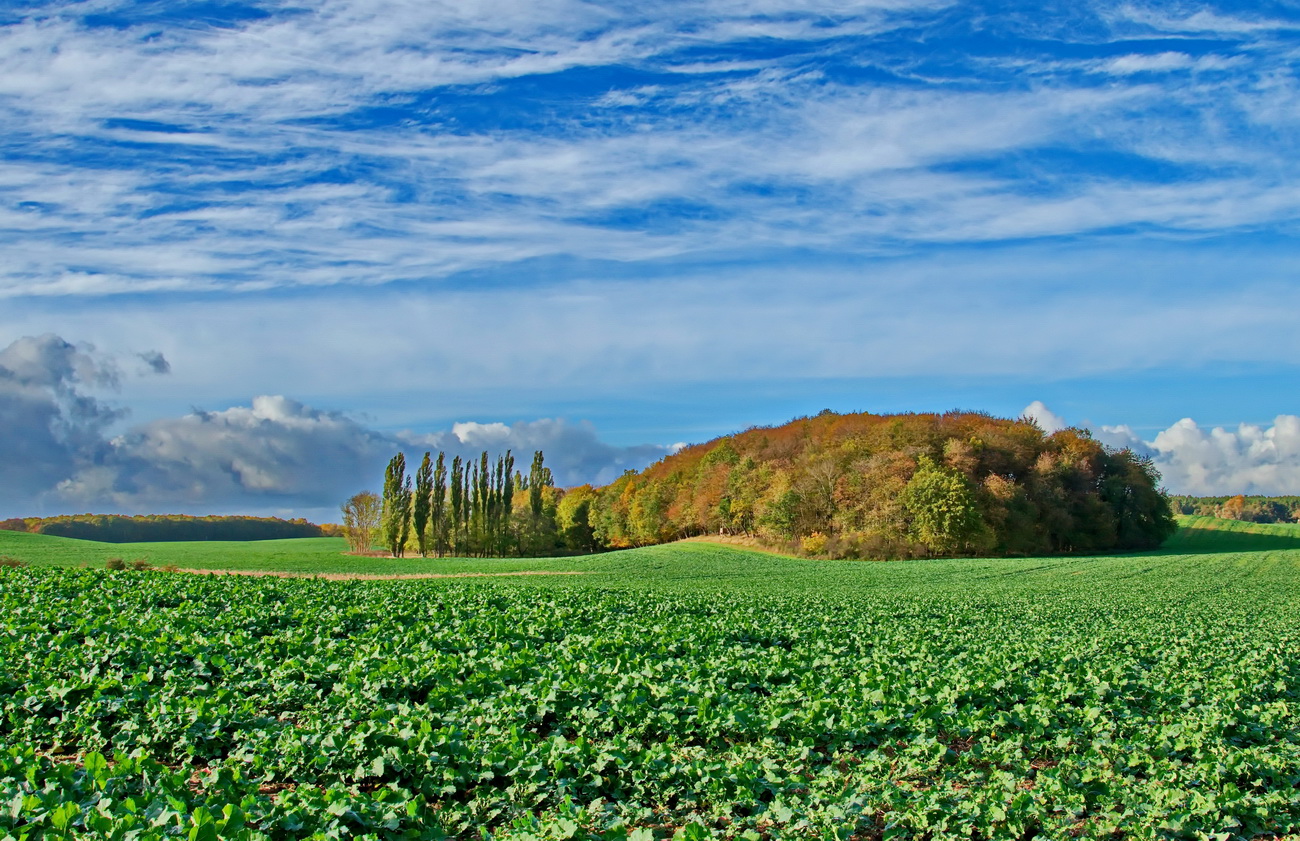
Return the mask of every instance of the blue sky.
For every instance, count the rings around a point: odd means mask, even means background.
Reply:
[[[54,333],[65,345],[18,345],[11,358],[63,360],[65,375],[9,382],[30,406],[39,392],[54,409],[31,415],[31,434],[70,453],[24,474],[21,497],[0,501],[0,513],[177,505],[320,513],[330,506],[273,456],[271,438],[311,419],[334,418],[355,435],[336,494],[393,442],[456,441],[472,448],[489,429],[504,443],[571,447],[571,481],[597,480],[687,442],[816,411],[977,409],[1015,416],[1037,400],[1055,417],[1156,453],[1172,490],[1300,492],[1300,443],[1288,438],[1300,370],[1297,274],[1300,12],[1285,3],[719,1],[596,4],[558,0],[273,3],[9,2],[0,13],[0,345]],[[157,465],[127,445],[177,435],[198,417],[221,417],[243,430],[247,478],[229,453]],[[93,447],[72,444],[76,398],[95,401]],[[192,474],[206,469],[236,476],[220,494]],[[7,446],[23,452],[25,427],[10,423]],[[138,363],[144,352],[162,353],[168,374]],[[89,366],[116,367],[114,377],[77,378]]]

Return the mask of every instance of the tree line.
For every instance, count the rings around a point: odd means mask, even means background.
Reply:
[[[554,555],[567,549],[557,526],[558,503],[562,495],[540,451],[535,452],[527,474],[516,470],[511,450],[493,460],[485,450],[478,459],[464,459],[457,454],[448,462],[446,454],[426,452],[414,475],[408,475],[405,454],[397,453],[386,466],[382,496],[367,491],[353,496],[342,506],[343,526],[353,552],[365,553],[378,541],[392,556],[401,557],[411,550],[422,556],[494,557]]]
[[[1180,495],[1169,498],[1176,513],[1187,515],[1211,516],[1226,519],[1262,523],[1287,523],[1300,522],[1300,496],[1277,496],[1245,495],[1198,497]]]
[[[304,519],[285,520],[278,518],[242,516],[128,515],[79,514],[40,518],[16,518],[0,521],[0,529],[113,543],[193,541],[241,541],[311,537],[327,535],[327,530]]]
[[[943,555],[1028,555],[1148,549],[1160,545],[1177,527],[1152,461],[1129,450],[1113,450],[1094,440],[1086,430],[1069,429],[1047,435],[1029,419],[1009,420],[969,411],[938,414],[838,414],[829,411],[777,427],[757,428],[687,448],[603,487],[556,489],[538,451],[527,475],[513,472],[510,452],[491,462],[487,454],[469,462],[426,454],[412,481],[400,454],[389,463],[382,496],[368,494],[369,520],[347,513],[363,493],[344,506],[345,526],[357,552],[378,541],[394,554],[529,556],[584,553],[654,544],[704,534],[742,535],[793,552],[822,557],[898,558]]]

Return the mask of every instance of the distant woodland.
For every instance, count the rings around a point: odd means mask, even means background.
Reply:
[[[705,534],[747,535],[773,546],[819,557],[897,558],[948,555],[1020,555],[1150,549],[1161,544],[1176,528],[1168,501],[1151,461],[1128,450],[1111,450],[1076,428],[1047,435],[1030,421],[1002,419],[979,413],[872,415],[825,413],[772,428],[757,428],[684,449],[639,472],[630,471],[608,486],[555,489],[538,452],[528,476],[512,472],[512,455],[446,464],[445,455],[426,456],[412,485],[400,455],[390,464],[383,497],[368,501],[375,532],[393,553],[533,555],[596,551],[654,544]]]
[[[0,521],[0,529],[114,543],[190,541],[237,541],[311,537],[319,537],[326,533],[322,528],[303,519],[289,520],[244,516],[141,515],[137,516],[81,514],[42,518],[21,518]]]
[[[1300,496],[1282,496],[1276,497],[1235,495],[1211,497],[1171,496],[1170,500],[1175,512],[1180,514],[1208,516],[1259,523],[1283,523],[1300,522]]]
[[[1146,549],[1160,545],[1176,527],[1152,462],[1128,450],[1111,450],[1076,428],[1047,435],[1030,421],[1001,419],[980,413],[912,414],[836,414],[829,411],[773,428],[758,428],[689,448],[594,492],[593,523],[598,540],[610,547],[640,545],[713,532],[751,534],[798,548],[810,555],[841,557],[911,557],[937,555],[1018,555]]]

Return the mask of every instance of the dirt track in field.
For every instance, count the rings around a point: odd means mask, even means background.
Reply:
[[[399,573],[389,574],[367,573],[318,573],[242,570],[223,570],[183,568],[179,572],[194,574],[219,576],[228,575],[255,577],[301,578],[314,578],[334,581],[353,580],[392,580],[527,576],[552,575],[575,575],[588,574],[584,571],[525,571],[490,573],[475,572],[453,573]]]

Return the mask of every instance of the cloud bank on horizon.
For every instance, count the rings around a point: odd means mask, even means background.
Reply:
[[[552,418],[514,424],[462,422],[445,431],[428,434],[378,432],[341,413],[316,409],[282,396],[257,396],[248,405],[149,421],[110,435],[106,430],[126,413],[90,394],[95,388],[113,388],[121,378],[115,360],[86,345],[76,346],[53,334],[19,339],[0,351],[0,452],[0,517],[85,511],[139,513],[306,513],[332,520],[339,502],[356,491],[377,486],[387,460],[399,450],[417,454],[429,449],[467,457],[513,449],[522,459],[541,449],[559,484],[608,483],[627,469],[640,469],[677,448],[655,445],[620,447],[601,442],[593,426]],[[166,373],[167,362],[159,353],[145,352],[149,373]]]
[[[10,456],[0,462],[0,516],[94,511],[137,513],[278,513],[329,519],[339,501],[358,490],[375,486],[387,460],[399,449],[415,455],[427,449],[470,457],[512,449],[522,456],[543,449],[560,485],[606,484],[628,469],[639,469],[681,447],[656,445],[619,447],[604,443],[590,424],[548,419],[513,424],[462,422],[443,432],[383,434],[342,413],[320,410],[282,396],[257,396],[250,404],[146,422],[109,436],[107,429],[125,414],[87,391],[116,386],[121,375],[114,359],[51,334],[23,338],[0,350],[0,448]],[[1094,433],[1105,443],[1151,454],[1172,492],[1210,495],[1236,493],[1289,494],[1300,488],[1300,417],[1284,414],[1268,429],[1244,424],[1237,430],[1204,430],[1186,418],[1146,442],[1127,427],[1103,427]],[[1066,421],[1037,400],[1023,412],[1048,433],[1067,427]],[[149,373],[165,372],[165,358],[146,352]]]
[[[1205,496],[1245,494],[1280,496],[1300,494],[1300,416],[1283,414],[1276,417],[1271,426],[1242,423],[1234,430],[1221,427],[1203,429],[1192,418],[1184,418],[1156,434],[1151,441],[1145,440],[1127,425],[1102,425],[1088,430],[1102,443],[1119,449],[1126,448],[1150,457],[1161,472],[1164,486],[1172,493]],[[1033,401],[1022,414],[1032,420],[1045,432],[1052,433],[1071,426],[1065,419],[1053,412],[1041,401]]]

